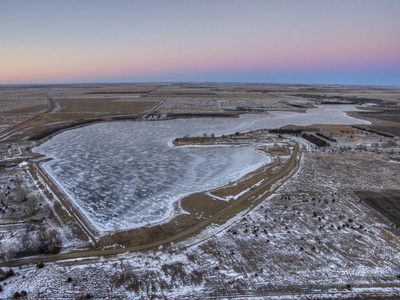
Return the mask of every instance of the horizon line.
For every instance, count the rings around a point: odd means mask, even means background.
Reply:
[[[50,83],[51,82],[45,83],[0,83],[0,87],[13,86],[19,86],[23,87],[30,86],[57,86],[64,85],[62,86],[75,85],[112,85],[119,84],[126,85],[133,84],[137,85],[142,84],[203,84],[228,84],[232,85],[237,84],[248,85],[252,84],[259,85],[277,85],[312,86],[340,86],[371,87],[400,87],[400,85],[395,85],[387,84],[389,85],[375,84],[359,84],[327,83],[283,83],[261,82],[239,81],[142,81],[127,81],[115,82],[109,81],[111,82],[74,82],[66,83],[68,82]]]

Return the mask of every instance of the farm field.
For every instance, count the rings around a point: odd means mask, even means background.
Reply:
[[[16,293],[34,298],[162,298],[171,299],[194,298],[264,297],[284,299],[301,298],[396,298],[400,296],[400,207],[398,201],[400,186],[400,89],[384,87],[239,84],[161,84],[142,84],[0,86],[0,299],[12,298]]]

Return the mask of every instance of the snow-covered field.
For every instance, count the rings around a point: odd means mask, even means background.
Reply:
[[[304,153],[301,170],[274,194],[245,216],[240,214],[228,227],[215,225],[205,230],[219,233],[203,242],[194,245],[187,241],[169,246],[161,250],[135,253],[127,253],[110,259],[100,258],[84,262],[79,260],[49,263],[40,269],[33,265],[13,269],[18,274],[7,279],[1,297],[12,297],[13,293],[25,291],[33,298],[78,298],[90,294],[93,298],[158,299],[224,299],[228,298],[273,299],[330,299],[387,297],[399,295],[399,244],[398,229],[357,199],[351,191],[358,188],[375,189],[390,189],[399,184],[396,175],[400,172],[398,164],[393,165],[384,158],[376,158],[347,154],[325,153],[317,149]]]
[[[100,231],[131,228],[159,222],[170,215],[173,203],[184,195],[198,191],[212,189],[237,179],[268,162],[268,158],[248,148],[228,147],[196,147],[170,148],[167,143],[172,139],[186,135],[194,136],[213,133],[218,135],[264,128],[275,128],[287,125],[336,124],[364,124],[369,122],[348,117],[343,111],[356,110],[352,105],[325,105],[315,109],[311,109],[305,114],[289,112],[272,112],[266,115],[244,115],[239,118],[187,119],[147,122],[121,122],[97,124],[63,132],[33,150],[54,159],[43,165],[46,170],[75,202]]]

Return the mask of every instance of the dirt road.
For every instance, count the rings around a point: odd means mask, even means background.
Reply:
[[[40,112],[34,116],[23,122],[16,125],[9,129],[0,136],[0,142],[4,140],[13,135],[21,130],[20,126],[28,123],[39,116],[47,113],[51,113],[55,108],[55,105],[53,100],[50,94],[48,94],[45,99],[45,103],[46,109]],[[24,130],[29,128],[33,126],[31,126],[21,129]]]

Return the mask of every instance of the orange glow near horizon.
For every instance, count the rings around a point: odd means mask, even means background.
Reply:
[[[145,80],[166,81],[205,80],[212,78],[228,81],[246,79],[262,82],[270,80],[273,73],[317,74],[317,79],[323,74],[347,73],[370,74],[377,72],[387,75],[391,82],[399,83],[400,65],[400,5],[390,0],[375,1],[365,0],[363,6],[352,0],[337,4],[306,1],[300,5],[298,1],[288,1],[290,5],[272,1],[261,2],[250,0],[252,5],[240,1],[231,6],[222,5],[222,1],[214,4],[215,12],[202,3],[180,3],[173,1],[167,13],[164,8],[156,9],[149,4],[138,4],[124,3],[126,10],[113,12],[114,7],[107,3],[101,3],[95,12],[83,5],[81,15],[67,5],[48,2],[49,18],[42,18],[40,8],[26,3],[26,8],[12,7],[12,13],[7,14],[7,5],[0,14],[0,26],[6,29],[0,50],[0,84],[24,83],[100,82],[119,80],[130,81]],[[179,15],[173,7],[183,9]],[[143,12],[152,12],[148,16]],[[265,77],[261,74],[271,74]]]

